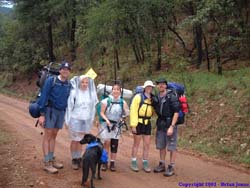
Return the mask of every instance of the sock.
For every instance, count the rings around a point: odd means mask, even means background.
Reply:
[[[78,159],[81,158],[82,154],[81,156],[81,151],[77,151],[76,154],[76,156]]]
[[[46,162],[50,161],[50,157],[48,153],[47,155],[44,156],[44,162]]]
[[[170,163],[170,166],[174,167],[175,163]]]
[[[138,159],[134,157],[133,159],[132,157],[132,161],[136,161]]]
[[[50,152],[48,153],[49,159],[50,160],[52,160],[54,156],[54,152]]]
[[[160,163],[165,164],[165,160],[160,160]]]
[[[115,162],[115,160],[110,160],[110,162]]]
[[[78,157],[77,153],[78,152],[74,151],[71,153],[72,159],[77,159]]]
[[[149,161],[144,159],[141,161],[145,162]]]

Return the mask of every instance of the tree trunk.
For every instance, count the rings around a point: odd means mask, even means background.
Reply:
[[[120,70],[119,57],[118,49],[116,47],[115,50],[115,61],[117,69]]]
[[[136,48],[135,44],[132,44],[132,48],[136,59],[137,64],[141,63],[140,62],[140,58]]]
[[[215,40],[215,50],[216,58],[217,70],[219,75],[222,75],[222,66],[220,56],[221,58],[220,49],[219,42],[220,32],[218,32]]]
[[[49,17],[48,20],[47,33],[48,31],[48,46],[49,60],[52,62],[54,62],[56,58],[55,57],[53,51],[53,39],[52,28],[51,17]]]
[[[195,42],[197,50],[197,61],[196,68],[199,69],[202,62],[202,58],[203,54],[202,49],[202,29],[200,24],[199,24],[195,26],[194,25]]]
[[[162,47],[162,43],[161,34],[159,30],[159,33],[157,35],[157,61],[156,70],[160,70],[161,68],[161,64],[162,58],[161,55],[162,57],[161,51],[162,53],[161,49]]]
[[[72,10],[73,8],[72,12],[73,12],[71,21],[71,25],[70,40],[70,47],[71,57],[71,61],[74,61],[76,58],[76,50],[75,39],[76,23],[76,4],[75,0],[73,0],[72,3]]]
[[[203,37],[204,41],[206,54],[207,64],[207,68],[210,73],[210,62],[208,48],[207,41],[204,33],[203,32]]]

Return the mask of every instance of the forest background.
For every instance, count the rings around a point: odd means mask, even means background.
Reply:
[[[37,88],[35,84],[38,71],[50,62],[55,62],[59,63],[63,60],[71,62],[73,66],[72,76],[82,74],[91,67],[97,72],[96,84],[111,79],[123,79],[126,88],[131,89],[149,79],[155,80],[160,77],[164,77],[168,80],[182,83],[186,86],[190,109],[185,125],[180,127],[179,145],[183,148],[190,151],[197,151],[203,154],[242,165],[250,169],[250,93],[250,70],[250,0],[129,0],[17,0],[15,1],[0,1],[0,88],[2,93],[28,99],[33,98],[36,94]],[[9,3],[10,8],[6,8],[5,3]]]

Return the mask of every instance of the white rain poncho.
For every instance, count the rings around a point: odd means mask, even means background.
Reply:
[[[95,107],[98,102],[98,101],[95,84],[94,85],[94,80],[84,75],[80,76],[77,76],[73,77],[70,81],[72,85],[72,89],[70,93],[70,95],[68,99],[68,105],[66,111],[65,118],[65,122],[68,127],[70,132],[71,132],[71,136],[73,140],[78,140],[82,138],[75,138],[80,136],[79,134],[77,137],[77,133],[88,133],[92,127],[95,115],[96,109]],[[85,78],[88,78],[88,88],[85,90],[80,89],[81,80]]]

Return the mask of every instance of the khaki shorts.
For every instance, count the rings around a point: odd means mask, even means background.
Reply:
[[[176,151],[177,149],[177,135],[178,129],[176,125],[174,129],[173,135],[169,136],[166,135],[168,134],[164,131],[158,131],[157,129],[156,136],[156,149],[163,149],[167,148],[169,152],[170,151]]]

